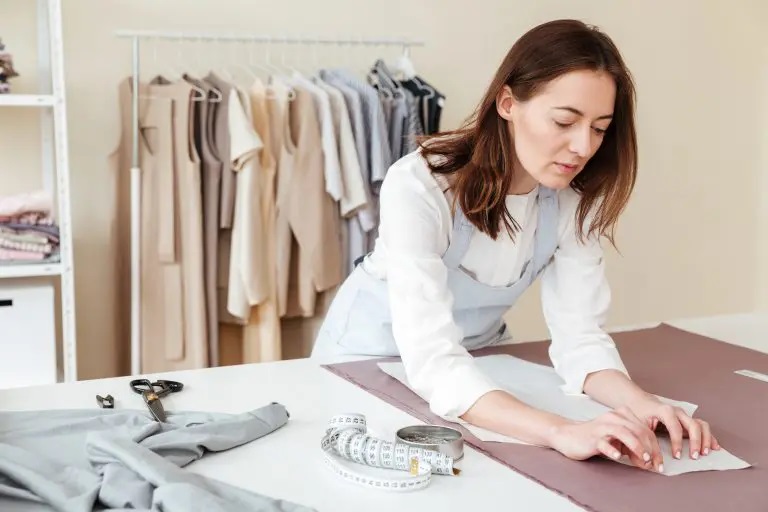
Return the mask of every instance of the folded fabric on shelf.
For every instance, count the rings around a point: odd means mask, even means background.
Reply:
[[[50,194],[42,189],[32,192],[0,197],[0,265],[21,262],[25,263],[34,262],[52,262],[59,261],[59,243],[60,239],[59,228],[51,215],[53,206]]]

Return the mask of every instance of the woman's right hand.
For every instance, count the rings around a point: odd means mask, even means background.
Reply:
[[[663,460],[657,438],[651,429],[638,418],[627,408],[621,408],[607,413],[587,422],[569,422],[556,428],[551,441],[552,447],[567,457],[576,460],[583,460],[598,455],[603,455],[615,460],[626,454],[634,465],[643,469],[663,472]]]

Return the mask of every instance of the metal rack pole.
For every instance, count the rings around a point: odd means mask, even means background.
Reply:
[[[141,240],[140,236],[141,174],[139,151],[139,87],[140,41],[138,36],[134,36],[132,43],[132,66],[132,161],[130,177],[131,189],[131,310],[131,375],[138,375],[141,371],[141,313],[140,302],[141,292],[140,281],[141,263],[140,258]]]
[[[224,42],[228,41],[251,42],[267,42],[297,44],[324,44],[333,45],[338,44],[382,46],[402,46],[407,47],[424,46],[424,42],[419,40],[413,40],[402,38],[339,38],[313,37],[255,34],[218,34],[207,32],[159,31],[147,30],[119,30],[115,33],[117,37],[139,39],[139,38],[165,40],[183,40]]]

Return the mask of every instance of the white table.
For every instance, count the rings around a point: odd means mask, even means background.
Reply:
[[[324,511],[344,512],[410,510],[488,510],[496,508],[490,497],[501,494],[520,510],[575,511],[581,509],[564,498],[467,446],[460,466],[463,472],[460,477],[435,477],[426,490],[403,494],[369,490],[341,480],[325,468],[319,444],[328,421],[335,413],[354,412],[365,414],[375,435],[390,438],[402,426],[421,422],[407,414],[319,367],[309,359],[166,373],[163,377],[185,382],[185,391],[163,398],[167,410],[201,410],[237,413],[276,401],[285,405],[292,416],[285,427],[265,437],[226,453],[210,454],[190,465],[188,469],[259,493],[300,503]],[[130,376],[37,387],[0,390],[0,410],[30,410],[96,407],[95,394],[113,394],[116,408],[144,408],[142,399],[127,388]],[[768,315],[732,315],[670,322],[675,326],[768,353]]]

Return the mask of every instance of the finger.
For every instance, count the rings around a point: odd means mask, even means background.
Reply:
[[[689,456],[693,459],[698,459],[703,447],[702,442],[702,429],[699,421],[689,416],[684,411],[679,411],[677,416],[684,429],[687,431],[689,440]]]
[[[654,432],[655,429],[658,425],[658,418],[653,417],[649,419],[648,431],[643,428],[640,433],[647,441],[646,446],[650,446],[651,462],[652,468],[660,472],[663,472],[663,455],[657,437]],[[620,408],[619,410],[628,418],[635,421],[639,424],[644,426],[645,424],[629,408]]]
[[[712,436],[712,448],[715,450],[720,450],[721,448],[721,447],[718,440],[717,440],[715,436]]]
[[[660,449],[654,435],[650,430],[631,410],[625,408],[621,408],[616,411],[623,416],[622,420],[618,420],[621,424],[631,430],[634,435],[638,437],[642,443],[645,450],[643,454],[643,461],[648,462],[652,460],[657,461],[661,458]],[[659,462],[654,462],[654,468],[658,467]]]
[[[621,442],[629,451],[628,455],[634,454],[638,461],[642,461],[641,467],[646,467],[646,460],[650,461],[650,454],[643,456],[649,452],[647,452],[638,437],[632,433],[629,429],[621,425],[615,424],[607,424],[604,436],[605,436],[614,438]]]
[[[683,428],[673,408],[671,407],[662,408],[660,415],[660,422],[664,425],[670,436],[670,440],[673,456],[677,459],[681,458],[683,439]]]
[[[702,455],[709,455],[710,451],[714,447],[712,439],[711,428],[707,421],[699,420],[700,425],[702,434]]]
[[[618,460],[620,458],[621,454],[620,450],[617,448],[610,442],[604,438],[598,441],[597,448],[598,451],[605,456],[614,460]]]
[[[701,453],[705,455],[709,455],[709,450],[713,449],[715,446],[712,442],[712,429],[706,421],[699,420],[699,424],[701,427]]]
[[[641,433],[647,441],[647,443],[650,447],[651,460],[650,462],[651,468],[659,472],[663,472],[663,456],[658,439],[654,431],[650,427],[647,429],[641,429]],[[654,418],[654,421],[657,425],[658,420]]]
[[[645,460],[641,459],[631,450],[618,439],[612,439],[608,442],[615,448],[620,451],[621,455],[626,455],[632,465],[636,466],[642,469],[651,470],[657,469],[652,465],[652,460],[647,462]]]
[[[626,454],[631,464],[639,468],[646,470],[653,470],[652,461],[647,462],[643,459],[638,458],[634,453],[630,451],[625,447]]]

